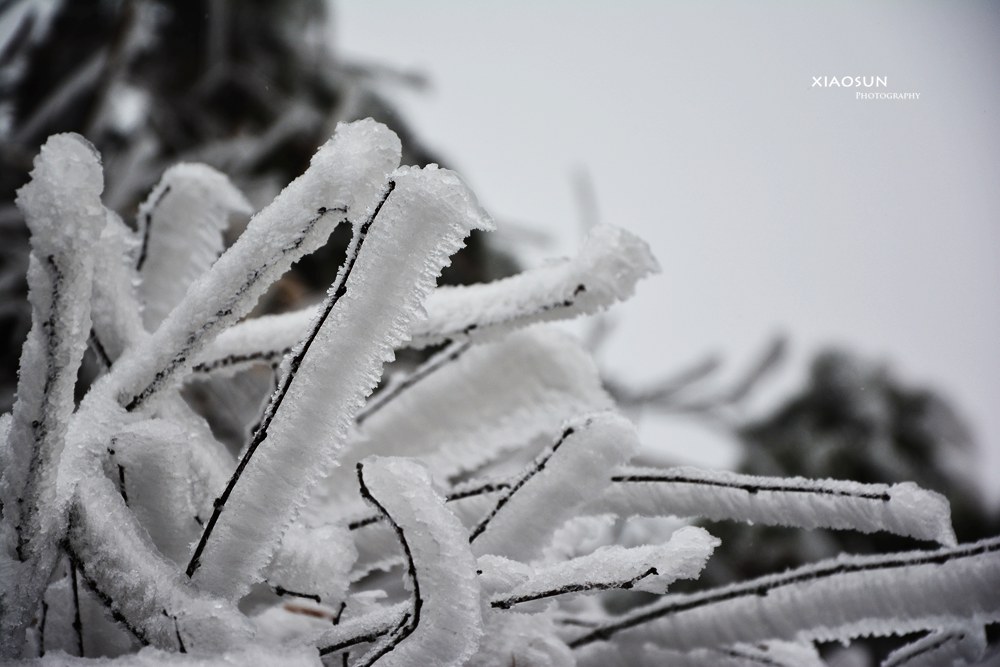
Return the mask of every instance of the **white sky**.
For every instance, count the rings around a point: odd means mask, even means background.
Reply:
[[[994,499],[1000,499],[1000,377],[998,286],[1000,275],[1000,3],[941,2],[502,2],[353,0],[336,4],[338,49],[346,55],[426,73],[434,85],[428,93],[398,90],[392,95],[420,136],[463,174],[495,217],[545,229],[555,242],[520,254],[529,258],[570,253],[579,235],[579,215],[570,180],[574,169],[584,166],[594,182],[601,221],[626,227],[648,240],[665,271],[618,311],[620,325],[601,361],[638,381],[659,377],[711,352],[724,352],[729,370],[739,371],[774,331],[789,334],[793,353],[762,401],[801,383],[807,360],[825,344],[842,343],[870,358],[886,360],[902,378],[943,389],[968,418],[983,446],[982,480]],[[851,90],[810,88],[812,75],[888,76],[888,91],[922,93],[918,101],[858,101]],[[664,440],[696,459],[719,458],[725,444],[699,430],[646,424],[643,437]]]

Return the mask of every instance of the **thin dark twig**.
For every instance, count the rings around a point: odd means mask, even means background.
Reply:
[[[517,491],[521,488],[532,478],[544,469],[551,458],[568,438],[576,432],[575,427],[568,427],[563,432],[560,437],[546,453],[539,457],[523,475],[520,479],[511,485],[503,496],[499,498],[495,507],[475,528],[470,534],[469,541],[471,543],[484,533],[488,525],[497,514],[509,501]],[[588,420],[584,427],[590,424]]]
[[[411,374],[369,403],[356,417],[356,423],[361,424],[392,401],[422,380],[461,357],[471,346],[468,340],[460,342],[452,342],[447,348],[424,363]]]
[[[170,193],[172,186],[166,185],[157,198],[145,212],[143,218],[144,224],[139,256],[136,262],[136,272],[141,272],[147,258],[148,249],[154,213],[162,203],[166,196]]]
[[[491,607],[501,609],[508,609],[517,604],[572,593],[599,590],[630,589],[638,582],[648,577],[658,575],[658,571],[655,567],[651,567],[647,570],[626,580],[614,582],[582,582],[574,584],[570,584],[554,589],[528,594],[495,599],[491,601]]]
[[[856,498],[888,502],[892,499],[887,492],[877,492],[855,491],[844,489],[796,486],[777,482],[772,483],[764,482],[746,483],[701,479],[665,471],[661,473],[644,475],[616,475],[611,478],[612,483],[659,483],[717,487],[739,490],[743,490],[752,495],[762,491],[770,492],[815,494]]]
[[[39,636],[38,640],[39,644],[39,657],[44,657],[45,653],[45,631],[47,622],[48,604],[43,598],[42,603],[42,615],[39,626]]]
[[[460,491],[454,492],[445,496],[445,502],[447,503],[487,494],[494,493],[510,488],[510,484],[505,482],[485,482],[476,487],[466,488]],[[348,530],[355,530],[384,521],[384,516],[376,513],[353,521],[348,524]]]
[[[285,596],[289,596],[314,600],[318,605],[322,603],[320,595],[290,590],[278,585],[271,585],[272,589],[276,595],[284,597]]]
[[[74,609],[74,619],[72,625],[75,635],[78,654],[79,657],[84,657],[84,649],[81,614],[76,563],[71,560],[70,565],[70,570],[72,594]]]

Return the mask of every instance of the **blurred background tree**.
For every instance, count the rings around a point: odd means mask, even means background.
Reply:
[[[0,411],[10,411],[21,345],[30,324],[26,301],[27,231],[14,204],[15,190],[25,183],[38,147],[49,134],[72,131],[85,135],[101,153],[106,171],[105,203],[131,223],[138,205],[168,166],[178,162],[204,162],[224,172],[259,206],[271,200],[283,185],[303,172],[316,148],[331,136],[338,122],[371,117],[391,127],[403,141],[403,164],[442,163],[416,136],[371,84],[377,80],[404,86],[424,86],[420,75],[341,60],[330,42],[329,5],[325,0],[211,0],[97,0],[90,2],[3,0],[0,4],[0,229],[2,234],[0,288]],[[274,313],[298,306],[325,290],[334,279],[350,234],[340,228],[323,251],[304,259],[263,301],[260,309]],[[516,265],[476,233],[441,278],[444,283],[480,282],[512,273]],[[235,221],[232,236],[238,235],[244,221]]]

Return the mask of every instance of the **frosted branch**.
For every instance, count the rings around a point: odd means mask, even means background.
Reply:
[[[252,208],[241,192],[222,174],[204,164],[179,164],[168,169],[139,210],[138,218],[140,239],[135,266],[141,280],[139,291],[144,308],[142,314],[146,329],[154,330],[180,301],[191,284],[209,269],[223,250],[223,233],[232,214],[250,215]]]
[[[689,527],[678,530],[666,544],[627,548],[616,545],[602,548],[591,554],[537,569],[530,578],[490,600],[490,606],[503,610],[522,603],[568,594],[613,589],[633,589],[662,594],[670,584],[678,579],[695,579],[702,570],[719,541],[700,528]]]
[[[431,664],[445,666],[463,664],[475,651],[482,632],[479,585],[476,576],[476,563],[467,543],[464,527],[445,507],[443,499],[432,489],[430,477],[420,465],[400,459],[372,458],[358,464],[357,469],[362,496],[388,518],[398,538],[406,559],[408,588],[412,591],[412,606],[404,623],[384,640],[377,644],[356,663],[358,667],[372,665],[377,661],[388,666]]]
[[[420,457],[440,482],[475,469],[540,437],[556,433],[563,423],[576,415],[611,408],[611,400],[603,390],[596,367],[576,341],[563,333],[541,328],[512,334],[498,342],[474,346],[452,360],[446,352],[441,364],[369,415],[340,458],[341,464],[322,485],[332,499],[346,500],[354,485],[345,470],[369,454]]]
[[[621,416],[608,412],[592,415],[569,425],[550,448],[539,456],[497,499],[494,507],[471,532],[469,538],[477,555],[491,553],[527,561],[543,547],[552,531],[573,515],[575,509],[593,494],[610,484],[607,472],[632,456],[639,443],[633,426]],[[539,507],[547,508],[545,512],[538,512]]]
[[[845,556],[782,573],[697,594],[668,596],[661,601],[629,613],[574,640],[570,645],[578,647],[626,633],[631,641],[651,641],[666,647],[682,650],[773,639],[831,641],[871,635],[899,634],[961,623],[963,618],[983,624],[1000,619],[1000,599],[994,594],[1000,585],[1000,537],[931,552],[921,551],[876,556]]]
[[[626,231],[610,227],[599,227],[592,232],[575,258],[561,260],[493,283],[464,286],[439,287],[427,298],[427,319],[415,324],[407,347],[421,347],[448,342],[494,340],[511,331],[541,322],[567,319],[603,310],[631,295],[638,280],[659,270],[645,243]],[[279,359],[303,337],[316,312],[314,307],[293,313],[256,318],[237,325],[222,334],[198,357],[195,372],[232,372],[255,363],[269,363]]]
[[[892,485],[859,483],[850,481],[763,477],[685,467],[668,469],[646,468],[625,468],[612,475],[613,484],[587,508],[594,513],[613,512],[623,515],[701,517],[713,520],[733,520],[764,524],[813,528],[851,529],[866,532],[885,531],[922,540],[936,541],[944,545],[955,545],[955,538],[951,525],[949,504],[943,496],[908,483]]]
[[[0,498],[6,530],[13,531],[13,552],[2,555],[25,563],[18,575],[9,574],[0,585],[0,657],[16,655],[12,646],[20,643],[27,620],[40,602],[48,579],[56,563],[56,546],[64,520],[53,499],[58,467],[74,405],[74,387],[90,329],[90,299],[93,281],[94,247],[106,219],[100,196],[104,183],[98,154],[86,140],[73,133],[51,136],[35,160],[30,182],[18,191],[17,202],[31,232],[31,251],[28,276],[29,298],[32,309],[32,326],[21,355],[17,394],[9,433],[0,452]]]

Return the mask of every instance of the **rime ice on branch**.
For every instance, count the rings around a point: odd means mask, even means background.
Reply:
[[[623,229],[595,228],[577,255],[484,286],[436,287],[437,277],[472,229],[489,229],[492,222],[457,175],[443,169],[399,167],[400,141],[384,127],[369,120],[340,126],[303,174],[255,216],[233,246],[223,251],[223,233],[231,215],[250,213],[246,200],[222,174],[200,164],[170,169],[140,208],[136,231],[102,206],[100,158],[79,136],[57,135],[46,143],[18,200],[33,234],[29,285],[34,324],[24,347],[14,414],[0,416],[0,658],[41,658],[37,664],[85,664],[85,658],[105,657],[108,664],[538,665],[822,665],[814,641],[919,631],[928,633],[891,656],[887,665],[922,664],[931,659],[976,661],[985,649],[983,626],[1000,620],[998,539],[956,545],[945,498],[909,484],[766,478],[690,468],[628,468],[639,446],[637,431],[616,409],[584,347],[544,323],[598,312],[631,295],[638,280],[658,270],[645,244]],[[676,580],[696,578],[721,543],[702,528],[659,525],[644,544],[613,542],[647,517],[704,517],[817,529],[885,531],[945,545],[938,551],[840,558],[696,594],[664,594]],[[215,386],[238,385],[241,371],[279,366],[271,399],[239,452],[222,444],[180,393],[186,382],[212,375]],[[320,246],[338,223],[354,231],[346,260],[322,304],[296,313],[241,320],[290,264]],[[73,401],[75,379],[88,338],[105,372],[77,406]],[[398,348],[441,347],[410,374],[382,375]],[[662,596],[650,604],[616,615],[604,603],[633,590]]]

